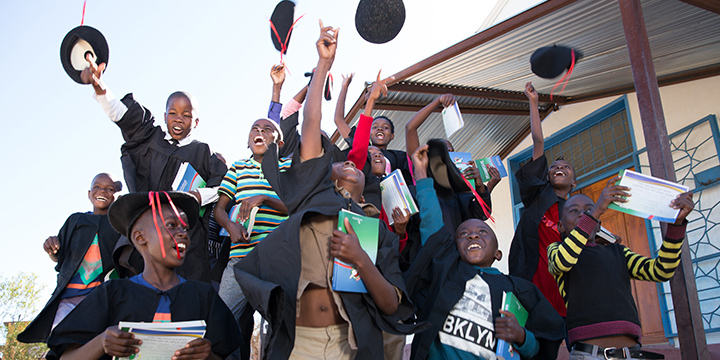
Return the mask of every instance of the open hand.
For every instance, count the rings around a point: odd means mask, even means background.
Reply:
[[[211,354],[211,350],[212,344],[210,340],[204,338],[200,338],[191,341],[186,344],[184,348],[176,351],[174,355],[171,359],[174,360],[204,360],[209,358]]]
[[[138,339],[135,339],[133,334],[121,330],[116,326],[111,326],[104,331],[101,337],[101,342],[104,353],[110,356],[127,357],[140,351],[136,346],[141,345],[142,341]]]
[[[320,30],[320,36],[317,42],[316,41],[316,46],[320,59],[327,60],[333,63],[336,52],[337,46],[337,40],[339,32],[339,28],[325,27],[322,22],[322,20],[319,20]]]
[[[679,195],[671,202],[670,206],[675,209],[679,209],[680,211],[676,220],[675,225],[681,225],[684,221],[689,213],[694,209],[693,195],[691,191]]]
[[[347,89],[352,81],[355,74],[354,75],[354,72],[346,76],[347,75],[342,74],[342,88]]]
[[[376,80],[372,84],[369,92],[367,92],[366,101],[374,103],[380,96],[387,96],[388,90],[386,83],[388,81],[394,80],[394,76],[384,80],[381,80],[381,69],[378,73]]]
[[[606,187],[602,191],[598,200],[593,208],[591,209],[590,214],[597,220],[607,209],[610,203],[615,202],[624,203],[628,201],[627,198],[631,196],[629,187],[614,184],[622,178],[619,175],[608,180]]]
[[[510,312],[501,309],[500,312],[503,316],[495,319],[495,334],[498,339],[504,340],[510,343],[521,345],[525,343],[525,332],[524,327],[520,326],[515,316]]]
[[[502,179],[499,170],[493,166],[492,166],[488,164],[486,167],[488,172],[491,177],[487,184],[488,190],[491,193],[494,188]]]
[[[273,84],[281,86],[284,83],[285,79],[285,67],[284,63],[280,63],[282,64],[275,65],[271,68],[271,72],[270,75],[273,81]]]
[[[367,255],[360,245],[358,238],[354,230],[350,224],[349,219],[345,218],[344,223],[345,229],[347,233],[336,229],[333,232],[330,255],[346,263],[353,265],[357,265],[365,256],[367,259]]]

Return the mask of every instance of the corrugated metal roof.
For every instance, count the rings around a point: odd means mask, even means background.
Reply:
[[[584,56],[578,63],[562,95],[568,103],[585,100],[605,94],[633,91],[633,79],[618,0],[582,0],[563,6],[563,1],[551,1],[538,6],[562,6],[557,9],[514,28],[508,25],[528,17],[532,9],[468,39],[489,37],[483,33],[504,28],[508,30],[463,52],[457,53],[425,69],[397,77],[403,91],[394,91],[391,85],[389,95],[375,103],[378,109],[391,109],[409,105],[411,110],[376,110],[373,115],[384,115],[394,120],[397,133],[390,147],[394,149],[405,149],[404,126],[420,107],[424,106],[444,92],[441,88],[462,88],[464,96],[456,96],[461,109],[471,113],[463,113],[466,126],[449,139],[458,151],[471,152],[475,158],[509,152],[514,143],[529,130],[529,115],[517,114],[517,110],[528,111],[528,105],[523,96],[518,98],[526,82],[532,81],[539,93],[547,95],[557,80],[540,79],[530,71],[529,58],[537,48],[554,44],[569,46],[581,51]],[[680,81],[720,73],[720,15],[680,1],[670,0],[642,0],[642,6],[657,78]],[[433,113],[419,130],[421,143],[432,137],[446,137],[439,113]],[[505,99],[484,97],[482,89],[513,95]],[[516,112],[510,115],[476,114],[482,110],[507,110]],[[359,115],[351,112],[351,124],[355,124]],[[546,109],[553,105],[545,101],[541,106]],[[680,79],[680,74],[694,72]]]

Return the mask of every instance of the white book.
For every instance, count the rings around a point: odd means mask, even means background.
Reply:
[[[177,350],[183,349],[188,342],[196,339],[203,338],[205,334],[206,324],[204,320],[195,321],[156,323],[120,322],[117,326],[122,330],[134,334],[135,338],[143,341],[138,347],[140,351],[128,357],[122,358],[114,357],[115,360],[135,359],[150,360],[166,360],[171,358]]]
[[[398,206],[403,211],[407,210],[412,215],[419,212],[419,210],[412,197],[405,181],[399,169],[395,169],[392,173],[382,180],[380,184],[382,196],[382,202],[384,211],[391,226],[394,222],[392,215],[393,209]]]
[[[458,130],[464,126],[464,121],[459,109],[457,102],[452,105],[447,107],[442,110],[442,116],[447,139]]]

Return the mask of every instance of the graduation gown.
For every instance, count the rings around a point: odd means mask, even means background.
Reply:
[[[437,336],[451,310],[463,295],[467,281],[479,274],[490,287],[493,319],[500,316],[499,312],[503,291],[513,291],[529,314],[525,328],[533,333],[540,344],[540,354],[547,353],[548,349],[553,347],[556,356],[559,343],[565,336],[564,322],[538,289],[530,282],[513,276],[485,273],[462,260],[457,250],[453,233],[443,226],[439,231],[432,235],[420,251],[407,272],[404,275],[408,291],[417,307],[417,321],[428,321],[431,325],[430,329],[415,335],[412,345],[412,359],[427,359],[430,346]]]
[[[224,359],[240,345],[240,334],[231,312],[209,284],[193,281],[186,281],[165,292],[160,292],[126,279],[117,279],[106,282],[95,290],[69,314],[53,331],[48,340],[50,350],[47,360],[59,359],[69,343],[85,344],[111,326],[116,325],[121,321],[142,322],[152,322],[156,309],[161,297],[168,296],[171,302],[170,308],[172,321],[205,320],[207,325],[205,338],[212,342],[212,351]],[[100,359],[112,359],[106,355]]]
[[[332,159],[331,151],[332,145],[328,140],[323,138],[324,156],[300,163],[299,152],[295,151],[291,168],[281,174],[277,167],[277,149],[272,144],[263,160],[263,170],[267,179],[289,210],[290,216],[241,261],[235,265],[235,275],[250,305],[269,322],[269,339],[263,352],[266,359],[287,359],[293,350],[295,338],[296,301],[301,265],[299,232],[302,221],[316,214],[335,215],[343,208],[362,214],[362,210],[357,204],[337,193],[330,178]],[[398,237],[389,231],[384,224],[379,224],[379,247],[375,264],[386,279],[403,293],[402,302],[393,316],[385,316],[376,307],[369,294],[340,292],[344,306],[357,336],[357,348],[356,359],[378,359],[383,357],[383,342],[381,330],[393,333],[410,333],[420,329],[415,325],[402,325],[397,321],[412,318],[412,310],[398,266]]]
[[[120,236],[111,226],[106,215],[95,215],[91,213],[74,213],[67,219],[57,236],[60,243],[60,248],[57,254],[58,261],[55,269],[58,273],[57,280],[57,285],[50,299],[38,315],[26,328],[23,332],[18,335],[18,341],[26,343],[45,342],[50,333],[60,300],[60,296],[72,278],[77,272],[96,234],[98,235],[98,242],[102,263],[102,272],[98,278],[103,279],[107,273],[113,269],[112,252]]]
[[[181,164],[188,161],[206,182],[207,187],[219,186],[227,170],[225,164],[212,152],[207,144],[194,140],[189,144],[179,147],[165,140],[166,133],[158,126],[154,126],[154,118],[150,111],[134,100],[132,94],[127,94],[121,101],[129,108],[121,119],[116,123],[121,130],[125,142],[121,148],[121,159],[125,181],[130,192],[136,192],[172,190],[172,184]],[[178,274],[188,279],[210,282],[210,271],[207,241],[209,216],[212,209],[207,210],[198,225],[190,230],[191,245],[186,256],[183,266],[177,269]],[[121,275],[127,276],[136,274],[142,271],[143,262],[138,262],[139,256],[133,256],[135,271],[120,271]],[[124,236],[119,247],[132,246]],[[120,256],[115,254],[116,259]]]
[[[539,238],[538,227],[544,214],[554,203],[558,202],[558,211],[560,215],[566,200],[555,193],[548,179],[548,166],[546,156],[542,156],[526,164],[516,172],[515,176],[518,183],[521,198],[525,208],[522,214],[514,235],[510,248],[509,257],[509,274],[531,281],[537,268],[539,259]]]

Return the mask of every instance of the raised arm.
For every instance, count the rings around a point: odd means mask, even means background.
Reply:
[[[351,82],[354,76],[354,72],[348,75],[349,76],[342,75],[343,80],[339,95],[338,96],[335,112],[334,120],[338,130],[343,138],[347,138],[349,135],[351,130],[347,123],[346,123],[344,119],[345,109],[345,105],[348,89]]]
[[[451,106],[456,100],[452,94],[448,93],[439,97],[416,113],[405,126],[406,134],[406,150],[407,154],[413,154],[419,146],[419,142],[418,129],[436,108],[441,104],[445,107]]]
[[[282,105],[280,102],[280,97],[282,86],[284,82],[285,78],[285,68],[283,63],[278,65],[274,65],[271,69],[270,75],[273,82],[273,86],[272,95],[267,117],[277,123],[280,123]]]
[[[434,186],[434,179],[427,177],[427,169],[429,160],[428,151],[429,145],[424,145],[416,150],[412,155],[414,174],[416,181],[418,203],[420,207],[420,218],[421,216],[420,226],[421,244],[424,245],[431,235],[438,231],[443,225],[443,217],[440,210],[440,206]]]
[[[363,169],[367,160],[368,149],[370,140],[370,135],[373,119],[371,115],[376,100],[382,95],[386,95],[387,91],[386,80],[381,80],[379,71],[376,80],[367,94],[365,110],[361,115],[358,123],[352,146],[347,158],[355,164],[358,169]]]
[[[304,117],[302,125],[300,152],[300,157],[306,160],[321,156],[322,152],[321,128],[322,108],[322,101],[324,81],[333,63],[336,51],[339,29],[335,29],[331,27],[324,27],[320,19],[320,36],[316,44],[319,58],[315,73],[309,87],[306,101],[306,105],[303,113]]]
[[[533,142],[533,152],[532,159],[535,160],[544,154],[544,140],[538,105],[538,95],[531,82],[526,83],[524,92],[529,101],[530,114],[531,134]]]

